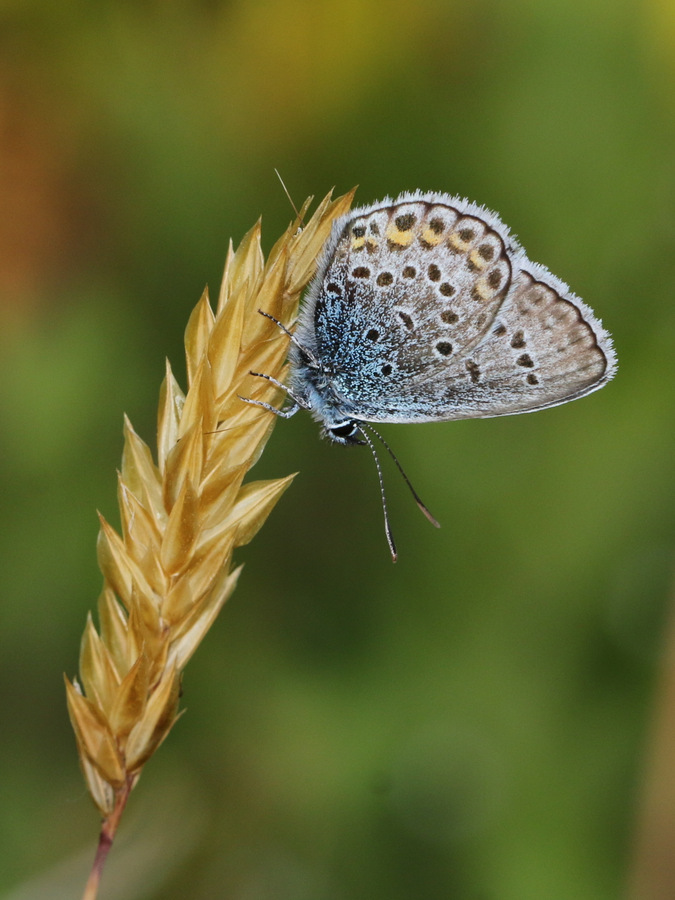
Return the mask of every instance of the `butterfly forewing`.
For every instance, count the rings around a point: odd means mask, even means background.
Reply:
[[[342,229],[322,274],[322,290],[315,309],[316,339],[339,370],[352,357],[352,346],[359,345],[358,358],[365,342],[376,344],[371,355],[375,358],[383,357],[386,347],[398,348],[398,363],[406,369],[418,365],[429,345],[435,351],[434,335],[443,343],[439,354],[462,353],[479,340],[493,320],[510,284],[511,266],[502,237],[485,222],[448,205],[429,203],[404,203],[372,210],[365,215],[356,215]]]

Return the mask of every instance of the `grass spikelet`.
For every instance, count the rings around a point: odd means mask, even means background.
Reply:
[[[295,221],[275,244],[266,263],[260,246],[260,222],[250,230],[236,250],[230,246],[215,313],[205,291],[190,317],[185,333],[188,391],[182,392],[167,363],[158,409],[157,458],[125,419],[123,456],[118,485],[121,534],[102,517],[97,554],[104,581],[98,604],[99,632],[89,616],[81,642],[79,679],[66,680],[67,702],[86,785],[103,818],[98,851],[84,895],[85,900],[96,898],[102,869],[126,803],[142,769],[178,719],[181,672],[236,586],[241,569],[231,567],[233,551],[253,538],[293,478],[243,483],[246,473],[257,462],[274,424],[274,414],[241,401],[238,395],[282,403],[278,388],[250,375],[250,370],[265,372],[282,381],[289,337],[257,310],[262,309],[288,324],[293,321],[300,295],[315,271],[317,258],[335,218],[350,209],[352,192],[334,201],[327,196],[303,228]]]

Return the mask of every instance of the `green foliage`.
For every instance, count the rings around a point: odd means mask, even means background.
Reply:
[[[254,475],[261,479],[301,472],[255,542],[236,556],[249,564],[240,587],[185,675],[186,711],[135,793],[129,826],[142,862],[112,853],[101,896],[253,900],[440,900],[614,898],[624,884],[669,592],[674,531],[673,214],[673,16],[655,0],[527,2],[278,2],[60,3],[6,4],[1,16],[3,140],[0,241],[0,482],[5,520],[0,539],[4,590],[0,652],[4,705],[0,766],[11,789],[0,810],[0,893],[25,884],[26,896],[55,896],[62,860],[88,850],[65,895],[76,896],[90,862],[96,818],[83,791],[62,695],[61,671],[75,675],[81,626],[99,588],[95,562],[96,507],[113,516],[123,411],[150,443],[156,390],[167,354],[181,372],[182,331],[206,281],[217,288],[230,235],[237,242],[261,212],[266,250],[293,216],[272,169],[277,166],[296,201],[359,184],[357,204],[418,187],[468,196],[498,211],[529,250],[589,302],[615,337],[620,370],[613,384],[580,402],[530,416],[385,430],[416,487],[444,527],[436,532],[418,514],[392,466],[385,472],[400,560],[392,567],[383,535],[376,477],[368,454],[322,445],[308,416],[280,422]],[[183,858],[175,845],[189,804],[193,804]]]

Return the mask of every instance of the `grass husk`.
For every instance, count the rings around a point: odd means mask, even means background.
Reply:
[[[259,309],[290,325],[295,315],[301,293],[315,272],[317,259],[335,218],[349,210],[354,191],[332,201],[330,193],[301,229],[310,199],[264,261],[259,222],[248,232],[235,252],[230,246],[215,312],[206,290],[191,315],[185,332],[188,390],[183,393],[168,364],[160,392],[156,457],[125,419],[123,456],[118,481],[121,534],[101,516],[97,556],[104,580],[98,603],[98,631],[90,614],[81,641],[78,679],[66,680],[67,702],[86,785],[103,819],[96,857],[83,900],[95,900],[105,861],[130,794],[142,770],[179,718],[180,680],[184,668],[236,586],[242,568],[233,568],[232,552],[253,538],[294,476],[244,483],[246,474],[260,456],[277,418],[264,409],[241,401],[242,395],[275,404],[284,402],[281,390],[249,373],[257,370],[284,382],[289,337]]]

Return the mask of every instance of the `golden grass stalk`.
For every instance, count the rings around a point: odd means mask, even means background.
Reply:
[[[301,230],[297,219],[277,242],[265,263],[260,246],[260,222],[246,235],[235,252],[230,245],[216,312],[212,310],[206,290],[192,313],[185,334],[188,388],[184,395],[168,366],[159,396],[157,462],[127,419],[118,494],[122,527],[120,536],[102,516],[97,553],[104,581],[98,604],[99,632],[90,615],[81,642],[78,680],[66,681],[67,701],[86,785],[103,818],[98,851],[84,895],[85,900],[96,898],[102,869],[127,800],[143,768],[178,719],[181,672],[235,587],[242,567],[232,569],[232,551],[252,539],[293,477],[243,483],[245,475],[258,459],[276,422],[274,414],[241,401],[240,396],[282,403],[281,391],[262,379],[249,376],[252,369],[284,381],[288,338],[273,322],[259,314],[259,308],[288,324],[293,319],[301,293],[314,273],[318,255],[335,218],[349,210],[353,192],[332,202],[330,193]],[[300,222],[310,203],[308,199],[300,214]]]

